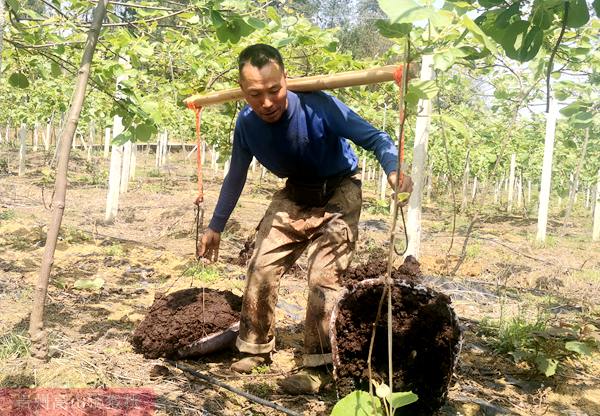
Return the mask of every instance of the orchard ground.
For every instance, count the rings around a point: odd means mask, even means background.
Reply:
[[[219,263],[199,266],[194,259],[194,202],[196,192],[194,157],[186,161],[184,153],[171,153],[168,165],[159,172],[154,168],[154,153],[138,152],[138,174],[121,197],[118,217],[112,225],[104,224],[108,161],[96,157],[91,163],[76,149],[72,155],[65,213],[47,298],[46,321],[50,334],[50,360],[46,363],[33,363],[28,352],[27,330],[35,282],[38,277],[48,223],[53,182],[42,152],[30,155],[25,176],[17,177],[17,150],[3,147],[0,156],[6,163],[0,177],[0,336],[0,388],[27,387],[151,387],[157,395],[157,414],[278,414],[275,410],[254,404],[232,393],[190,378],[171,366],[168,372],[154,366],[165,364],[161,359],[147,359],[134,352],[129,339],[157,294],[196,286],[227,290],[243,294],[245,267],[239,265],[240,252],[266,209],[271,193],[284,184],[270,175],[260,180],[260,169],[250,173],[243,195],[223,235]],[[450,296],[465,334],[461,356],[450,386],[448,402],[438,414],[600,415],[600,363],[598,351],[600,320],[600,244],[591,242],[591,216],[578,207],[571,226],[562,227],[557,211],[552,212],[546,244],[535,243],[536,218],[519,207],[510,215],[498,207],[485,206],[485,220],[473,229],[462,266],[451,276],[468,228],[467,217],[459,215],[451,256],[447,254],[452,234],[452,205],[434,189],[433,202],[424,204],[422,251],[420,258],[425,284]],[[298,368],[301,361],[304,308],[307,296],[306,257],[282,280],[277,313],[277,349],[272,366],[248,375],[237,375],[228,369],[236,355],[229,351],[185,363],[229,384],[305,414],[328,414],[337,400],[331,389],[317,396],[289,396],[280,391],[276,381]],[[369,257],[386,256],[390,219],[385,206],[377,202],[377,180],[363,184],[364,200],[355,264],[365,263]],[[224,173],[205,169],[205,225],[210,219]],[[547,377],[539,371],[531,354],[558,363],[555,374]],[[565,341],[586,341],[592,348],[591,355],[583,355],[564,349]]]

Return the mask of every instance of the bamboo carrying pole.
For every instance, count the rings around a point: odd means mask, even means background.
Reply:
[[[287,80],[287,88],[292,91],[299,92],[306,92],[320,90],[372,84],[394,80],[394,75],[398,67],[394,65],[380,67],[364,70],[360,70],[327,75],[321,75],[299,78],[292,78]],[[228,90],[217,91],[203,95],[194,95],[184,100],[184,103],[189,106],[192,105],[196,108],[219,104],[234,100],[238,100],[243,98],[243,93],[240,88],[226,89]]]

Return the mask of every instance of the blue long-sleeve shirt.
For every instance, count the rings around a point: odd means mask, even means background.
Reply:
[[[312,184],[327,178],[351,173],[358,167],[358,159],[347,140],[351,140],[360,147],[374,152],[386,174],[397,169],[397,149],[389,135],[375,128],[336,98],[323,92],[299,93],[287,91],[288,107],[277,123],[268,123],[260,119],[249,106],[243,107],[237,119],[234,135],[230,169],[224,180],[216,207],[209,226],[213,231],[222,232],[235,206],[246,182],[248,169],[253,156],[265,167],[279,177],[293,178],[296,183]]]

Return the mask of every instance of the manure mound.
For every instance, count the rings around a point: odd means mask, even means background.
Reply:
[[[239,320],[241,308],[241,297],[226,291],[218,291],[211,289],[191,288],[172,293],[157,299],[151,307],[144,319],[135,330],[131,342],[136,352],[141,353],[147,358],[174,357],[179,350],[206,336],[226,329]]]

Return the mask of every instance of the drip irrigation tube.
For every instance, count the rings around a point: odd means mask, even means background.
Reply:
[[[302,416],[302,414],[289,409],[244,391],[228,385],[210,376],[201,373],[185,365],[171,360],[164,360],[169,364],[181,370],[210,384],[212,384],[230,391],[251,401],[274,409],[291,416]]]

